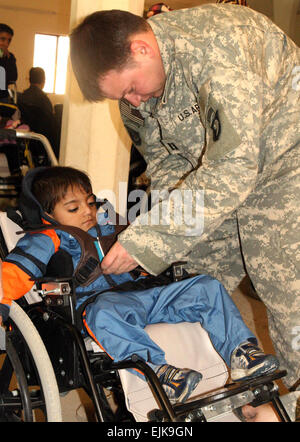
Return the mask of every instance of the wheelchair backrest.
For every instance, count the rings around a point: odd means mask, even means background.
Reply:
[[[25,233],[18,234],[21,230],[19,225],[15,224],[12,220],[9,219],[6,212],[0,212],[1,243],[0,246],[1,254],[1,259],[5,258],[6,254],[10,252],[15,246],[17,242]],[[35,286],[25,295],[26,301],[30,304],[37,302],[41,300],[39,295],[35,292]]]
[[[5,244],[2,246],[6,247],[8,253],[14,248],[17,242],[24,234],[25,233],[19,234],[16,233],[21,231],[21,230],[20,226],[19,226],[10,219],[8,217],[6,212],[0,212],[0,225],[3,237]]]

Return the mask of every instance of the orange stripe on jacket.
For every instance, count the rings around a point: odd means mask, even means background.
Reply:
[[[83,315],[83,322],[86,328],[88,333],[91,337],[99,346],[113,361],[115,359],[111,356],[109,354],[103,347],[99,342],[94,334],[87,324],[85,317],[86,317],[86,313],[84,310],[82,317]],[[138,369],[137,368],[133,368],[133,370],[135,370],[144,376],[144,373]]]
[[[46,230],[39,232],[48,236],[52,239],[55,249],[55,251],[56,253],[60,245],[60,240],[55,230]],[[42,220],[44,224],[49,225],[50,223],[50,222],[43,220]]]
[[[8,262],[2,262],[2,277],[3,297],[0,303],[11,305],[12,300],[18,299],[25,295],[32,287],[34,285],[34,281],[30,281],[30,276],[22,270],[16,265],[12,263]]]
[[[16,264],[4,261],[2,264],[2,277],[3,297],[0,302],[3,304],[11,305],[12,300],[18,299],[25,295],[34,285],[34,281],[30,281],[30,276],[20,268]],[[55,230],[47,230],[40,233],[47,235],[52,239],[56,253],[60,245],[60,240]]]
[[[108,356],[113,360],[114,358],[111,356],[109,354],[102,346],[99,342],[94,334],[87,324],[85,317],[86,317],[86,313],[84,310],[82,317],[83,315],[83,322],[88,332],[88,333],[91,337]]]

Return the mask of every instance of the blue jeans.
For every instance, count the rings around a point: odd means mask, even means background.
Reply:
[[[87,306],[85,320],[87,328],[94,336],[103,349],[117,362],[122,360],[129,359],[132,354],[137,354],[147,362],[157,365],[166,363],[164,352],[149,336],[144,329],[145,325],[159,323],[199,322],[207,332],[215,349],[230,367],[230,354],[239,344],[254,336],[244,323],[237,308],[221,283],[209,276],[201,275],[164,286],[130,292],[115,292],[111,291],[100,294],[95,301]]]

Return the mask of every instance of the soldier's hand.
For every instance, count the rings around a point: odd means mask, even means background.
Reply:
[[[119,242],[116,242],[111,248],[107,254],[104,258],[101,263],[101,267],[104,274],[119,274],[127,272],[137,267],[138,263],[134,259]]]

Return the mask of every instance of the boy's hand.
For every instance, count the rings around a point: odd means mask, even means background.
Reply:
[[[111,248],[107,254],[103,259],[101,263],[101,267],[104,274],[119,274],[127,272],[133,269],[139,265],[131,256],[122,245],[117,241]]]

